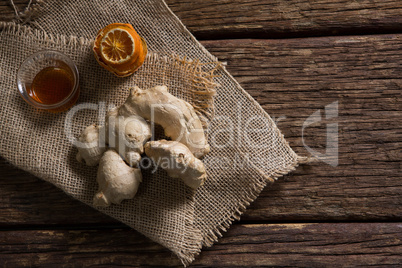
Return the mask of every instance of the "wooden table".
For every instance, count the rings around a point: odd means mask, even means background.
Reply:
[[[401,98],[402,76],[402,2],[397,0],[324,0],[318,1],[296,0],[167,0],[169,6],[204,46],[221,60],[227,62],[227,69],[273,118],[295,151],[302,155],[308,154],[304,145],[324,154],[326,145],[326,128],[328,124],[339,124],[339,165],[334,167],[322,162],[301,166],[294,172],[265,189],[244,215],[213,247],[204,249],[192,266],[279,266],[314,267],[337,266],[399,266],[402,262],[402,154],[402,111]],[[11,166],[2,160],[0,164],[0,263],[2,267],[29,266],[76,267],[94,265],[115,266],[180,265],[179,261],[167,250],[120,223],[67,196],[55,187],[31,175]],[[11,19],[14,13],[8,1],[0,0],[0,19]],[[339,117],[326,119],[324,115],[325,106],[338,101]],[[305,128],[302,138],[302,127],[307,118],[320,109],[323,120]],[[21,9],[27,4],[28,0],[16,0],[17,7]]]

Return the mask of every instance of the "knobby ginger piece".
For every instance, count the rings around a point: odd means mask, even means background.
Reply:
[[[120,204],[123,199],[132,199],[137,192],[140,182],[142,182],[142,175],[140,169],[134,168],[127,165],[116,151],[112,150],[107,150],[100,160],[97,176],[97,181],[99,185],[99,190],[95,195],[93,201],[93,206],[106,207],[113,203],[114,204]]]
[[[175,141],[160,140],[158,141],[150,141],[145,144],[145,154],[155,162],[155,164],[167,171],[168,175],[173,178],[180,178],[185,184],[194,189],[196,189],[203,184],[206,178],[206,173],[204,165],[201,160],[197,159],[185,145]]]
[[[151,129],[149,123],[147,122],[141,117],[137,115],[118,115],[118,107],[107,112],[105,129],[106,128],[107,132],[106,136],[109,147],[115,149],[131,167],[137,167],[141,159],[141,155],[144,151],[144,144],[151,138]]]
[[[131,90],[129,96],[126,101],[118,110],[118,114],[122,116],[127,116],[138,115],[163,127],[166,136],[187,146],[195,157],[200,158],[207,154],[211,150],[207,142],[202,124],[193,107],[187,102],[172,95],[168,91],[166,86],[157,86],[144,90],[136,87]]]
[[[78,139],[78,141],[81,143],[77,145],[78,151],[76,158],[79,162],[82,162],[89,166],[96,166],[99,162],[102,156],[106,149],[104,145],[104,142],[100,139],[101,135],[100,135],[104,129],[94,124],[85,128]]]

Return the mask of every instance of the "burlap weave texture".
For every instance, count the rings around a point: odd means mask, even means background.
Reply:
[[[169,179],[164,172],[159,170],[156,174],[146,173],[136,197],[101,211],[123,222],[174,252],[185,265],[191,263],[203,246],[210,246],[245,210],[247,205],[254,200],[269,181],[287,173],[296,167],[300,159],[291,149],[270,117],[238,84],[206,49],[200,45],[171,12],[163,1],[156,0],[150,1],[94,1],[74,0],[70,1],[46,1],[32,7],[29,26],[16,23],[0,23],[0,85],[2,92],[0,99],[3,104],[0,111],[0,154],[13,164],[52,183],[70,195],[90,205],[97,187],[95,178],[96,168],[85,166],[75,161],[76,150],[69,140],[66,131],[66,113],[51,114],[30,108],[18,95],[15,83],[16,72],[23,59],[35,52],[44,49],[53,49],[63,52],[75,62],[80,73],[81,96],[77,104],[91,103],[93,108],[80,111],[74,116],[71,126],[71,135],[77,137],[84,127],[102,119],[102,114],[113,105],[120,105],[128,95],[128,88],[135,85],[145,88],[166,83],[173,94],[196,105],[203,101],[191,94],[192,90],[213,90],[217,84],[214,105],[214,117],[210,119],[207,131],[212,150],[203,160],[207,168],[208,180],[195,194],[180,181]],[[113,22],[131,23],[147,42],[150,53],[138,72],[127,78],[118,78],[100,67],[94,59],[91,49],[92,41],[98,30]],[[210,71],[215,68],[214,77]],[[205,110],[206,114],[210,114],[211,110]]]

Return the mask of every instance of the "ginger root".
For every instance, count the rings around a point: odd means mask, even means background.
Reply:
[[[164,129],[165,135],[175,141],[181,142],[188,147],[195,157],[200,158],[210,151],[210,147],[207,142],[202,124],[193,107],[187,102],[172,95],[168,91],[166,86],[157,86],[144,90],[137,87],[132,89],[129,96],[124,104],[118,109],[118,114],[122,116],[128,116],[137,115],[162,126]]]
[[[89,166],[96,166],[99,162],[102,156],[106,149],[106,146],[101,146],[100,141],[100,134],[103,130],[103,128],[93,124],[84,129],[77,141],[81,142],[81,144],[78,148],[78,152],[76,158],[80,162],[82,162]]]
[[[149,157],[160,167],[167,171],[168,175],[173,178],[180,178],[185,184],[194,189],[196,189],[203,184],[206,178],[206,173],[204,165],[201,160],[197,159],[191,152],[188,147],[181,143],[174,141],[160,140],[158,141],[150,141],[145,144],[145,154]]]
[[[123,105],[108,112],[106,116],[105,127],[99,127],[95,125],[88,126],[82,133],[78,139],[81,143],[78,147],[77,160],[91,166],[99,165],[97,177],[99,188],[93,199],[94,206],[106,207],[112,204],[119,204],[122,200],[133,198],[137,192],[142,176],[140,168],[141,154],[146,153],[158,166],[167,171],[168,175],[173,178],[179,178],[191,188],[196,189],[203,184],[207,176],[203,162],[199,159],[210,151],[201,121],[190,104],[185,101],[175,97],[169,93],[166,86],[158,86],[145,90],[136,87],[131,90],[129,96]],[[146,142],[151,138],[152,133],[150,125],[146,120],[162,126],[166,136],[172,139],[172,141],[163,140]],[[106,149],[106,144],[110,149]]]
[[[141,155],[144,151],[144,143],[149,140],[151,136],[151,129],[149,124],[142,118],[136,115],[126,116],[118,116],[118,107],[108,112],[106,119],[107,140],[109,147],[115,149],[131,167],[137,167],[141,159]]]
[[[107,150],[100,160],[97,176],[97,181],[99,185],[99,190],[95,195],[93,201],[93,206],[104,207],[108,207],[111,203],[116,204],[120,204],[123,199],[132,199],[137,192],[139,185],[142,180],[142,175],[140,169],[129,167],[123,160],[117,152],[113,150]]]

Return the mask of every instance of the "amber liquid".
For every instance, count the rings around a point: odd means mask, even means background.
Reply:
[[[37,102],[47,105],[57,104],[64,100],[70,95],[74,88],[74,79],[71,70],[62,67],[47,67],[41,70],[34,78],[31,87],[27,89],[27,92],[30,97]]]

